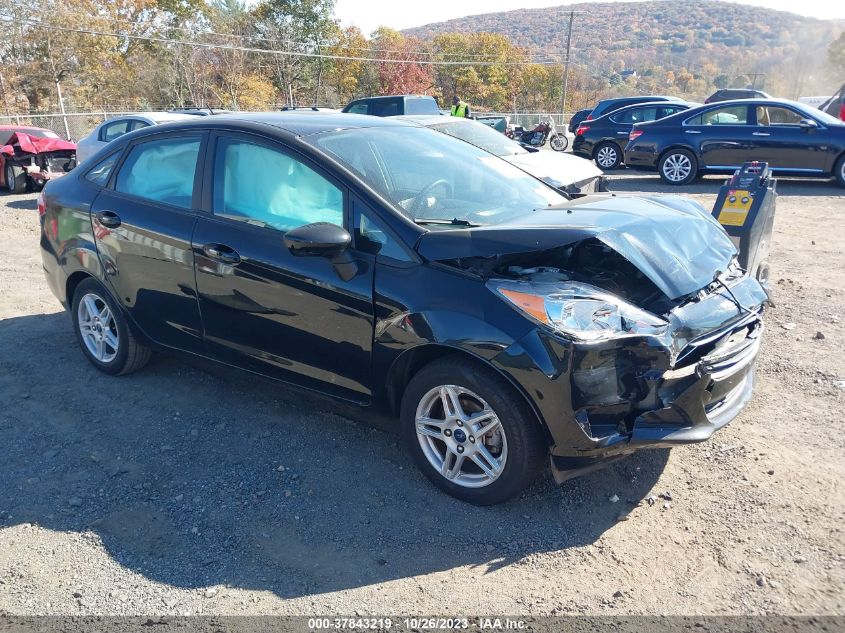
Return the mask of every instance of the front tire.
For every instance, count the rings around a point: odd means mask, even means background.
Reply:
[[[594,160],[597,166],[603,170],[615,170],[621,165],[622,159],[622,153],[617,145],[611,142],[607,142],[599,144],[594,153]]]
[[[26,188],[26,174],[23,168],[7,163],[5,166],[5,170],[4,177],[7,189],[12,194],[20,194],[25,192]]]
[[[548,449],[538,421],[520,394],[502,377],[492,369],[458,356],[450,356],[427,365],[412,378],[403,396],[401,408],[401,421],[403,436],[420,469],[440,489],[461,500],[478,505],[489,505],[502,502],[518,494],[534,480],[548,454]]]
[[[555,134],[550,139],[550,144],[551,148],[555,151],[562,152],[566,150],[568,146],[568,139],[565,135]]]
[[[101,284],[93,278],[88,278],[80,283],[74,291],[71,314],[77,340],[86,358],[99,370],[111,375],[122,375],[134,372],[142,368],[149,361],[151,350],[137,340],[127,325],[124,313]]]
[[[697,177],[698,167],[697,159],[690,151],[683,149],[674,149],[667,152],[662,156],[658,164],[658,171],[661,178],[665,183],[673,185],[685,185],[690,183]]]
[[[843,154],[836,163],[834,170],[834,175],[837,182],[841,187],[845,187],[845,154]]]

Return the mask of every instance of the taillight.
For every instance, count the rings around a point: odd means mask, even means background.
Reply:
[[[41,217],[45,216],[46,212],[46,204],[45,193],[43,188],[37,199],[37,208],[39,216]]]
[[[581,125],[577,128],[576,133],[576,135],[582,135],[587,131],[590,129],[590,126]]]
[[[628,138],[629,142],[635,140],[643,134],[644,132],[643,130],[639,130],[633,129],[629,134]]]
[[[592,120],[593,118],[592,114],[588,114],[586,118],[587,121]]]

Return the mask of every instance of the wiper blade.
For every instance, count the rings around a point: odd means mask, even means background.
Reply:
[[[443,219],[421,218],[415,218],[414,221],[418,224],[429,224],[446,225],[470,227],[475,227],[480,225],[474,224],[465,219],[455,218],[448,220]]]

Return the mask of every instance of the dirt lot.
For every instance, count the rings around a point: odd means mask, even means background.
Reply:
[[[708,443],[666,451],[645,452],[559,488],[544,479],[517,501],[492,509],[467,506],[438,493],[419,474],[390,431],[357,420],[323,402],[244,375],[230,376],[159,357],[142,374],[112,379],[93,370],[76,347],[68,319],[42,279],[34,195],[0,197],[0,235],[5,246],[0,273],[0,613],[21,614],[455,614],[845,614],[845,420],[845,257],[845,193],[829,183],[781,182],[772,261],[776,308],[770,310],[757,392],[746,412]],[[655,178],[614,175],[619,190],[661,190]],[[685,190],[710,208],[720,179],[708,179]]]

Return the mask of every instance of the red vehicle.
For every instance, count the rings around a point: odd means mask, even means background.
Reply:
[[[11,193],[21,193],[27,190],[38,190],[49,180],[59,177],[72,170],[76,162],[76,144],[62,139],[51,130],[27,126],[11,126],[0,126],[0,185]]]

